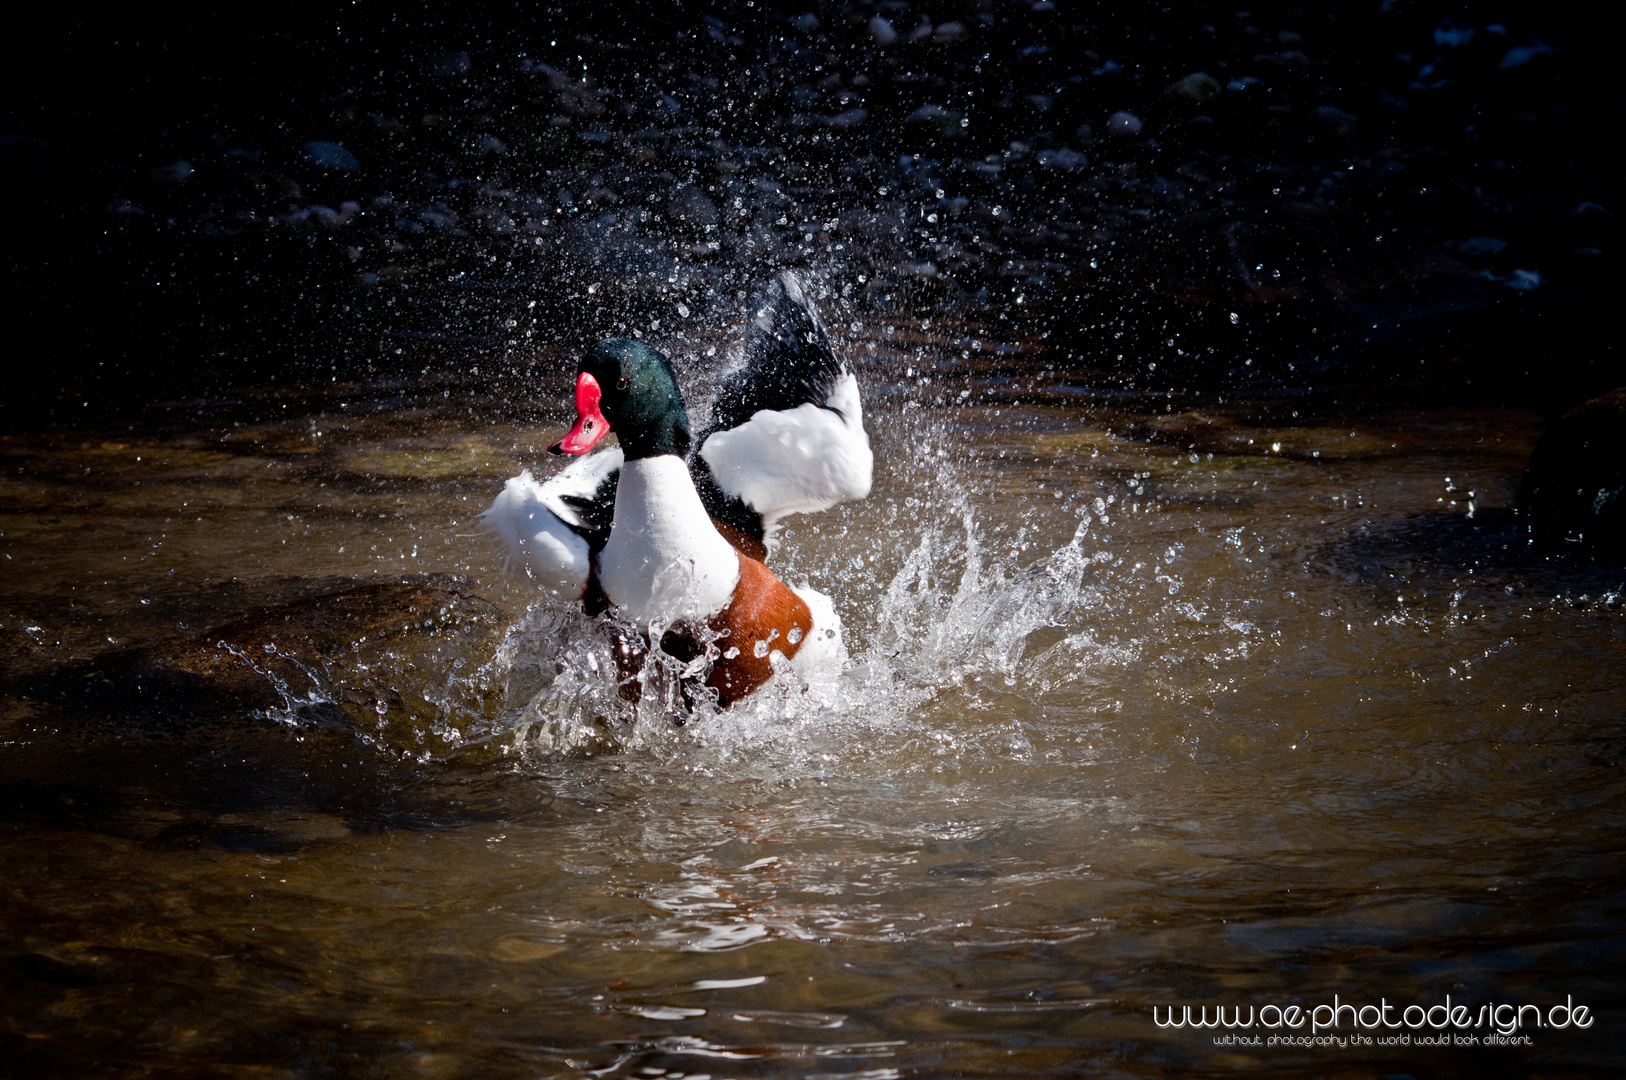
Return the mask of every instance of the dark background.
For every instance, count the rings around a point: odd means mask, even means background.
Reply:
[[[848,294],[840,318],[956,316],[1041,342],[1043,364],[1099,388],[1277,390],[1346,384],[1559,410],[1622,382],[1612,314],[1617,301],[1622,86],[1610,60],[1614,31],[1573,6],[1407,2],[1302,5],[943,2],[391,6],[366,1],[328,6],[257,4],[224,13],[25,11],[7,26],[0,136],[0,291],[4,294],[5,424],[14,428],[140,408],[153,401],[345,380],[462,379],[501,385],[601,334],[729,311],[764,273],[803,265]],[[1145,123],[1138,135],[1113,135],[1107,118],[1125,109]],[[1212,77],[1210,98],[1169,89],[1197,71]],[[900,39],[880,44],[869,20],[886,17]]]

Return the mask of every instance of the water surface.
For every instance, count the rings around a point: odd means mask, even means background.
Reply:
[[[730,712],[687,722],[616,703],[600,630],[504,578],[475,519],[509,474],[554,466],[541,451],[566,424],[563,373],[522,393],[455,381],[328,385],[237,404],[179,403],[136,424],[66,424],[3,441],[0,640],[10,685],[3,723],[0,1043],[18,1075],[688,1076],[1178,1074],[1200,1066],[1326,1075],[1538,1065],[1602,1076],[1619,1058],[1625,673],[1620,570],[1526,552],[1508,508],[1541,418],[1515,409],[1427,404],[1360,389],[1142,396],[1047,372],[1023,342],[971,322],[945,331],[894,318],[859,325],[842,344],[863,371],[878,478],[870,500],[790,524],[773,566],[836,597],[853,662],[841,680],[805,691],[786,678]],[[48,693],[122,650],[157,645],[300,597],[422,574],[454,575],[513,620],[486,639],[438,631],[346,651],[267,707],[186,716],[74,706]],[[1434,1003],[1588,1003],[1601,1021],[1587,1032],[1531,1030],[1531,1048],[1217,1048],[1212,1034],[1154,1026],[1153,1004]],[[675,342],[691,390],[703,392],[704,349]]]

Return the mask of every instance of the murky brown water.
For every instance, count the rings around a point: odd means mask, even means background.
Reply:
[[[349,580],[452,573],[515,617],[500,645],[447,637],[347,653],[268,715],[130,719],[13,693],[1,728],[0,1075],[674,1076],[1145,1074],[1271,1066],[1306,1075],[1548,1067],[1602,1075],[1620,1062],[1626,646],[1618,569],[1558,565],[1521,551],[1506,508],[1540,426],[1536,415],[1288,394],[1235,401],[1108,397],[1011,367],[968,377],[957,347],[901,345],[903,334],[865,359],[878,477],[870,500],[789,527],[776,566],[833,594],[847,622],[852,671],[812,693],[774,686],[743,707],[678,729],[654,713],[595,725],[610,699],[595,633],[504,581],[474,520],[508,474],[539,463],[564,414],[524,423],[475,392],[337,391],[318,415],[292,397],[275,421],[61,430],[3,442],[0,637],[13,686],[61,685],[95,657],[185,634]],[[1600,1020],[1586,1031],[1525,1028],[1531,1047],[1216,1047],[1215,1032],[1157,1027],[1153,1005],[1329,1004],[1586,1003]]]

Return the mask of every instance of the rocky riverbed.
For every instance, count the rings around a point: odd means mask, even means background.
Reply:
[[[189,25],[137,22],[77,26],[18,68],[5,124],[11,348],[36,387],[121,401],[125,386],[196,391],[290,379],[421,377],[505,380],[551,362],[549,350],[615,331],[675,339],[733,320],[744,293],[774,267],[808,267],[851,313],[973,314],[1035,339],[1048,366],[1087,372],[1105,384],[1149,389],[1398,380],[1517,395],[1559,410],[1613,386],[1597,309],[1619,276],[1614,205],[1619,179],[1597,134],[1618,126],[1619,101],[1589,62],[1599,45],[1559,13],[1463,16],[1444,6],[1225,8],[1194,4],[1159,13],[1031,2],[921,5],[680,5],[412,15],[353,8],[334,18],[265,11]]]

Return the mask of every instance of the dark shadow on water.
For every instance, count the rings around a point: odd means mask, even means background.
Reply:
[[[290,852],[334,838],[393,830],[454,828],[521,817],[542,825],[555,816],[550,785],[484,764],[424,758],[357,720],[358,705],[319,700],[273,711],[279,695],[270,682],[249,670],[193,673],[167,664],[175,655],[187,660],[186,646],[230,632],[227,628],[108,654],[87,664],[17,671],[7,684],[6,752],[0,759],[0,819],[25,827],[98,831],[132,838],[160,850],[215,848],[228,851]],[[276,628],[287,613],[337,597],[365,596],[368,590],[337,579],[291,579],[258,586],[223,585],[213,600],[239,603],[262,614],[238,617],[253,635],[256,617]],[[369,696],[362,711],[382,725]],[[341,697],[347,687],[341,682],[330,689]]]
[[[401,763],[341,733],[320,739],[260,720],[225,720],[212,731],[83,738],[59,727],[8,747],[0,778],[0,819],[12,827],[99,832],[131,839],[161,851],[212,849],[237,852],[290,853],[346,837],[393,831],[455,829],[518,819],[541,827],[573,817],[558,807],[550,784],[535,777],[447,764]]]
[[[1353,581],[1376,582],[1449,580],[1457,585],[1508,597],[1555,596],[1576,611],[1619,612],[1626,589],[1626,564],[1584,551],[1543,551],[1531,544],[1515,511],[1498,508],[1478,511],[1472,518],[1461,512],[1443,512],[1413,516],[1390,526],[1357,533],[1314,550],[1311,562],[1331,574]]]

